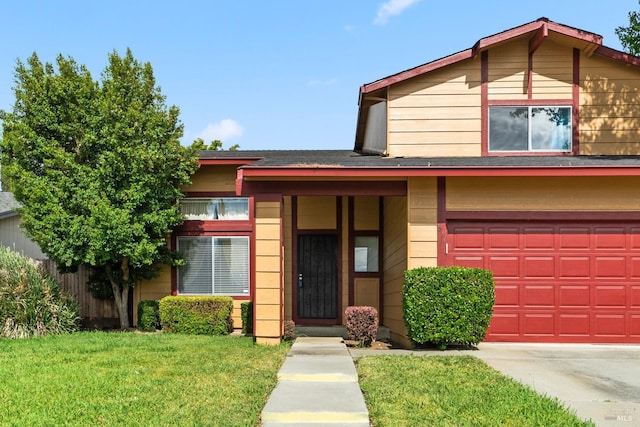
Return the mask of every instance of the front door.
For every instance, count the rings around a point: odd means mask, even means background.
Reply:
[[[307,234],[298,236],[297,259],[298,257],[297,270],[298,275],[296,279],[297,295],[296,301],[297,311],[297,318],[301,320],[338,320],[338,272],[337,235]]]

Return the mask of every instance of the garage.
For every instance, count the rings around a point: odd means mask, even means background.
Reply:
[[[496,284],[496,302],[486,341],[527,342],[640,343],[640,222],[561,221],[490,221],[450,220],[447,224],[445,243],[447,264],[489,269],[493,271]]]

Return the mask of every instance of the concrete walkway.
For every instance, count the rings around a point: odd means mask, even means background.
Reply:
[[[298,337],[293,345],[278,374],[278,383],[269,398],[262,412],[261,418],[263,427],[294,426],[311,426],[315,427],[328,426],[369,427],[368,412],[358,382],[358,376],[351,356],[341,337]]]

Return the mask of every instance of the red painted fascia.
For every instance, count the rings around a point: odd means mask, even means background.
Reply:
[[[612,59],[620,61],[633,66],[640,66],[640,58],[605,46],[599,46],[594,53],[595,54]]]
[[[253,177],[268,178],[275,180],[282,178],[307,178],[311,177],[336,178],[368,178],[426,176],[640,176],[640,166],[557,166],[553,167],[547,166],[542,167],[534,166],[506,166],[494,167],[472,166],[457,166],[439,167],[426,165],[406,167],[397,166],[366,168],[316,168],[312,169],[292,168],[259,168],[244,169],[244,179]]]
[[[473,57],[473,53],[472,49],[468,49],[454,54],[414,68],[393,75],[369,84],[361,85],[360,98],[363,95],[391,85],[423,74]]]

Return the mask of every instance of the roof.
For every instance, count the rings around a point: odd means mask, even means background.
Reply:
[[[475,157],[412,157],[408,158],[388,157],[366,154],[348,150],[258,150],[256,151],[200,151],[200,162],[204,165],[236,164],[244,178],[255,177],[293,177],[316,176],[341,178],[349,176],[372,177],[397,176],[496,175],[510,176],[531,174],[566,175],[640,175],[640,156],[596,156],[592,155],[572,156],[497,156]]]
[[[14,210],[21,206],[19,202],[17,202],[11,192],[0,192],[0,218],[6,218],[11,217],[17,215],[17,212]]]
[[[355,143],[355,149],[361,149],[364,141],[364,130],[368,108],[372,105],[384,99],[385,91],[389,86],[468,59],[474,58],[481,52],[517,38],[529,37],[529,48],[532,53],[549,37],[554,37],[554,40],[563,42],[579,49],[587,55],[597,55],[624,62],[629,65],[640,67],[640,58],[602,45],[602,36],[597,34],[579,29],[555,22],[543,17],[535,21],[480,39],[470,48],[453,54],[383,78],[361,86],[359,94],[359,107]]]

